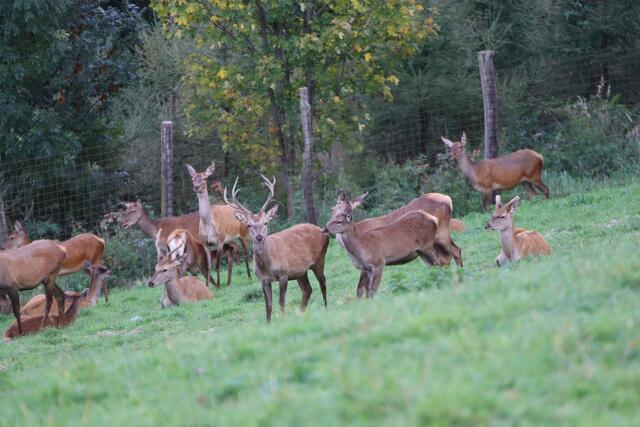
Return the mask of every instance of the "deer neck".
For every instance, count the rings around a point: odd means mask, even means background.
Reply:
[[[141,215],[137,223],[140,228],[148,237],[155,238],[158,232],[158,221],[151,220],[143,209]]]
[[[352,262],[357,268],[361,268],[363,266],[359,260],[360,257],[361,241],[360,239],[362,234],[358,232],[357,228],[354,223],[350,229],[342,233],[336,234],[336,237],[340,240],[343,247],[352,261]]]
[[[463,152],[461,159],[459,159],[459,163],[461,170],[466,177],[475,182],[476,172],[476,163],[469,159],[465,150]]]
[[[175,270],[174,274],[170,280],[165,283],[165,287],[167,294],[168,299],[174,304],[178,305],[183,302],[183,296],[178,286],[178,281],[179,279],[177,270]]]
[[[201,233],[204,233],[203,240],[208,243],[217,243],[217,235],[210,202],[209,199],[208,192],[205,188],[205,191],[197,193],[201,229]]]
[[[259,270],[263,272],[267,273],[271,271],[271,261],[269,253],[267,244],[268,236],[260,242],[253,241],[254,261]]]
[[[105,278],[99,277],[92,280],[87,296],[86,295],[85,300],[89,302],[90,306],[95,306],[97,303],[102,285]]]
[[[509,260],[512,260],[516,252],[517,247],[514,229],[513,221],[512,219],[510,223],[506,229],[500,231],[502,250]]]

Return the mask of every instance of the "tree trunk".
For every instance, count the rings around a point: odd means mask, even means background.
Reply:
[[[497,157],[499,149],[497,136],[498,132],[498,121],[497,96],[493,63],[493,57],[496,52],[489,50],[478,52],[478,57],[483,98],[484,110],[484,158],[487,159]]]
[[[312,125],[311,108],[309,102],[309,92],[307,87],[299,88],[301,119],[304,141],[303,165],[302,178],[302,182],[307,218],[307,222],[313,224],[317,224],[317,218],[314,198],[313,185],[312,165],[313,159],[313,136]]]
[[[173,136],[172,121],[163,121],[161,124],[161,213],[162,217],[173,216],[173,177],[172,168]]]

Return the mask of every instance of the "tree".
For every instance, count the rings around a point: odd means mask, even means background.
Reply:
[[[393,72],[400,61],[414,54],[425,38],[435,31],[435,24],[417,0],[399,0],[391,2],[368,0],[332,0],[299,2],[290,0],[156,0],[151,5],[175,37],[190,37],[198,50],[188,58],[186,72],[189,85],[187,111],[191,120],[190,132],[210,134],[214,128],[226,147],[242,151],[248,162],[265,167],[277,166],[287,193],[287,216],[293,217],[293,187],[290,175],[294,174],[301,147],[298,105],[298,88],[305,86],[310,89],[310,102],[319,146],[327,148],[333,140],[347,138],[362,130],[368,120],[362,104],[366,94],[391,99],[391,87],[399,83]]]

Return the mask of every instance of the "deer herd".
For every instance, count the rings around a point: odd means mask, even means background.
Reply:
[[[191,165],[186,165],[198,200],[198,212],[155,220],[149,218],[140,200],[124,204],[125,210],[119,214],[119,220],[125,229],[136,225],[155,242],[157,262],[153,276],[148,281],[148,287],[165,286],[160,305],[164,307],[213,298],[209,283],[219,288],[221,259],[225,258],[228,267],[226,286],[231,286],[233,265],[240,262],[240,247],[249,279],[249,239],[253,248],[253,272],[261,282],[268,323],[272,314],[272,283],[277,281],[279,290],[279,308],[283,314],[288,282],[296,279],[302,294],[301,311],[305,310],[313,291],[307,273],[312,271],[319,285],[325,308],[327,304],[325,260],[331,234],[336,239],[360,274],[356,292],[357,298],[371,298],[378,289],[385,266],[405,264],[419,258],[428,266],[447,266],[453,260],[459,268],[463,266],[461,249],[451,240],[451,231],[464,231],[464,224],[452,218],[453,204],[449,196],[438,193],[426,193],[387,215],[354,221],[354,212],[364,201],[368,192],[351,199],[341,189],[324,229],[312,224],[298,224],[276,233],[269,233],[269,222],[276,218],[278,206],[273,203],[276,180],[260,175],[268,194],[261,208],[255,214],[238,200],[239,190],[237,177],[229,196],[224,187],[223,203],[210,204],[206,179],[214,173],[216,167],[212,164],[199,174]],[[16,220],[13,232],[0,248],[0,301],[14,313],[15,321],[4,333],[5,340],[37,332],[46,327],[62,327],[75,322],[78,311],[96,305],[101,291],[108,302],[108,287],[104,282],[111,274],[103,262],[105,240],[91,233],[82,233],[66,241],[38,240],[32,242],[22,224]],[[541,233],[514,227],[514,214],[520,203],[519,196],[503,204],[497,191],[511,189],[521,184],[529,197],[539,190],[548,198],[550,192],[541,179],[543,157],[533,150],[522,150],[493,159],[471,161],[466,154],[466,136],[464,132],[459,143],[441,138],[473,187],[482,194],[482,205],[486,210],[495,194],[495,211],[484,228],[499,231],[502,249],[496,259],[497,266],[532,255],[551,255],[551,250]],[[85,272],[90,280],[89,288],[81,292],[62,291],[56,283],[57,276]],[[19,291],[34,289],[41,283],[45,294],[35,295],[21,309]],[[215,264],[215,280],[210,274]],[[198,273],[204,277],[204,284],[198,277]]]

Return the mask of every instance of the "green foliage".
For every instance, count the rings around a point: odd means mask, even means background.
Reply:
[[[137,230],[119,230],[114,234],[110,235],[105,238],[106,244],[104,256],[105,265],[111,270],[113,276],[109,280],[110,286],[114,287],[129,286],[136,280],[142,279],[152,273],[154,267],[156,263],[156,254],[153,241],[146,236],[141,231]]]
[[[386,268],[379,294],[371,302],[354,299],[358,273],[334,239],[327,254],[328,308],[323,308],[315,279],[309,310],[302,316],[296,312],[301,293],[290,283],[286,316],[275,313],[272,325],[264,324],[264,306],[257,278],[247,279],[242,266],[237,268],[233,287],[216,291],[214,300],[161,310],[158,301],[163,289],[150,289],[142,284],[113,292],[109,302],[81,312],[74,326],[61,330],[53,329],[0,346],[0,378],[5,386],[0,404],[2,426],[38,424],[44,419],[55,425],[143,425],[181,425],[193,419],[219,425],[492,425],[496,424],[593,425],[638,425],[640,354],[636,331],[640,320],[640,258],[634,257],[640,241],[640,186],[633,184],[548,200],[523,201],[516,215],[516,224],[543,232],[555,252],[549,257],[525,259],[504,268],[494,268],[493,261],[499,250],[498,234],[481,229],[489,214],[470,214],[463,219],[468,229],[453,236],[463,250],[464,270],[426,268],[419,260],[407,265]],[[8,317],[1,324],[5,327],[14,320]]]

